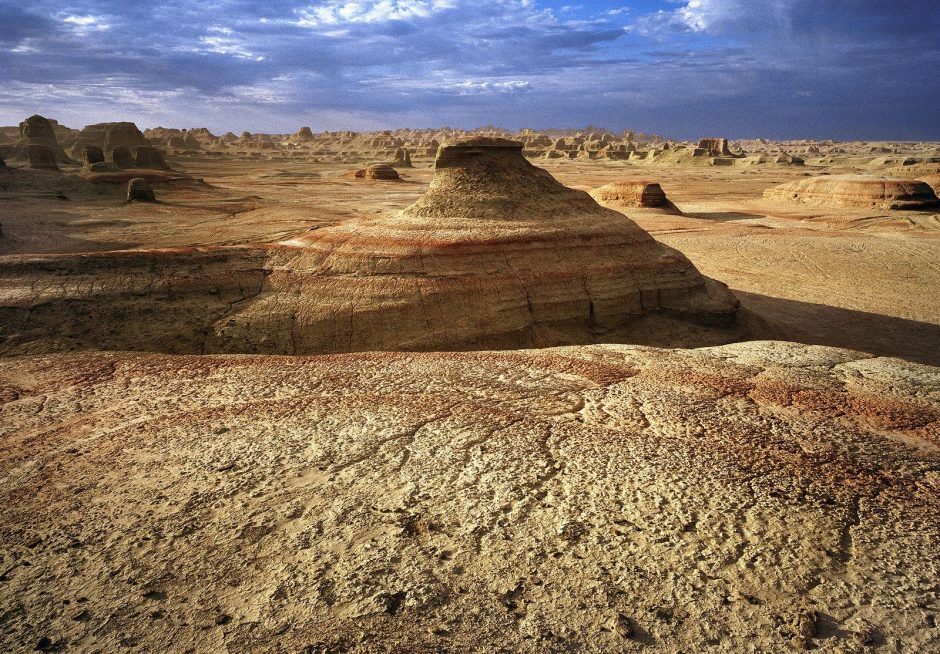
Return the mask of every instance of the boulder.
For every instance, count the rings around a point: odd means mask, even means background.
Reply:
[[[156,202],[154,190],[148,181],[143,178],[134,178],[128,181],[127,198],[126,202]]]
[[[354,179],[385,180],[400,180],[399,174],[391,165],[385,164],[379,164],[347,173],[346,177]]]

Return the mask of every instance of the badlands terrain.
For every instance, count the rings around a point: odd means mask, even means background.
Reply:
[[[402,130],[378,133],[227,134],[107,123],[72,129],[36,115],[0,133],[0,500],[0,651],[278,652],[692,652],[927,652],[940,650],[940,263],[940,143],[732,141],[710,137],[691,144],[634,132]]]

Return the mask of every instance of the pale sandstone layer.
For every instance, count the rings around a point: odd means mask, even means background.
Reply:
[[[936,581],[940,576],[940,369],[834,349],[782,343],[754,342],[692,351],[591,345],[538,351],[412,354],[372,353],[295,358],[88,353],[7,359],[0,370],[0,549],[2,555],[0,650],[29,651],[42,639],[64,651],[439,652],[789,651],[812,647],[827,652],[895,651],[924,652],[940,649]]]
[[[429,191],[404,211],[350,220],[277,245],[5,258],[0,264],[0,349],[7,353],[90,348],[201,352],[309,353],[351,351],[508,348],[596,342],[622,342],[695,346],[742,339],[747,327],[738,312],[738,302],[723,284],[702,276],[682,254],[658,242],[622,214],[599,206],[587,193],[567,188],[522,157],[520,144],[498,139],[469,139],[441,148]]]
[[[790,182],[766,190],[762,196],[767,199],[827,206],[893,209],[927,209],[940,207],[940,201],[929,185],[921,181],[858,175],[833,175],[814,177]]]

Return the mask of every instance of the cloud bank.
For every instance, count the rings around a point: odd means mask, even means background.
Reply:
[[[0,71],[0,123],[13,124],[36,111],[75,126],[106,120],[131,119],[144,126],[207,126],[215,130],[294,131],[302,124],[318,129],[373,129],[413,126],[577,127],[589,124],[654,131],[681,138],[717,133],[732,136],[940,139],[940,5],[934,0],[647,0],[567,4],[529,0],[231,0],[146,2],[34,0],[27,4],[0,0],[0,45],[5,63]]]

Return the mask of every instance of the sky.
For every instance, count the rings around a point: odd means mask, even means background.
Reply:
[[[97,122],[131,119],[141,127],[209,127],[212,131],[295,132],[303,124],[317,131],[433,127],[580,128],[588,125],[655,133],[689,140],[697,137],[940,140],[940,0],[620,0],[578,3],[535,0],[144,0],[0,0],[0,124],[14,125],[35,112],[75,127]]]

